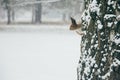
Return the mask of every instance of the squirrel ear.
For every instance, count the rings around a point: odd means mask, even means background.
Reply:
[[[77,25],[77,24],[74,18],[70,17],[71,19],[71,21],[73,25]]]

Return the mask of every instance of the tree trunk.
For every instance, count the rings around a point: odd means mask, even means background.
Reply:
[[[32,10],[32,23],[35,23],[35,7],[33,5]]]
[[[82,17],[82,22],[83,26],[82,29],[85,34],[85,35],[82,36],[81,47],[81,54],[77,71],[78,80],[120,80],[120,22],[116,17],[116,1],[114,0],[89,0],[85,2],[85,11],[83,16]],[[120,20],[120,17],[119,18]]]
[[[3,3],[5,3],[5,7],[7,11],[7,24],[10,24],[11,22],[11,7],[9,6],[10,2],[9,0],[3,0]]]
[[[11,13],[12,19],[12,21],[15,21],[15,10],[13,8]]]
[[[43,4],[39,3],[37,5],[36,3],[35,14],[35,23],[41,23],[41,19],[42,11],[42,5]],[[39,1],[41,0],[36,0]]]
[[[7,24],[10,24],[11,22],[11,10],[9,6],[7,9],[7,17],[8,21],[7,19]]]

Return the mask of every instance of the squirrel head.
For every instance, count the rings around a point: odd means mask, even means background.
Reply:
[[[72,24],[70,26],[70,30],[75,30],[81,28],[81,24],[77,24],[75,19],[71,17],[71,22]]]

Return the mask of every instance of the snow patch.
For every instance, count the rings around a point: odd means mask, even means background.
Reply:
[[[99,24],[98,27],[98,29],[102,29],[103,27],[103,25]]]
[[[104,62],[106,61],[106,57],[104,56],[102,59],[103,63]]]
[[[110,14],[106,14],[104,17],[104,19],[108,19],[111,18],[116,17],[116,15]]]
[[[120,50],[115,50],[116,52],[120,52]]]
[[[110,72],[109,72],[103,76],[102,77],[103,80],[106,80],[108,76],[109,77],[110,76]]]
[[[103,63],[99,64],[102,66],[103,66]]]
[[[115,39],[114,42],[118,45],[120,42],[120,37],[119,39]]]
[[[97,48],[98,46],[98,44],[95,44],[94,47]]]
[[[99,7],[96,0],[93,0],[91,4],[90,3],[89,8],[90,12],[96,12],[98,16],[99,14],[100,8]]]
[[[103,35],[105,33],[102,32],[99,34]]]
[[[118,15],[116,19],[119,21],[120,21],[120,15]]]
[[[111,22],[107,23],[107,26],[110,27],[114,24],[113,23],[109,23]]]
[[[92,39],[91,42],[91,44],[95,41]]]
[[[104,51],[101,51],[101,53],[104,53]]]
[[[109,0],[108,3],[108,5],[114,4],[114,1]]]
[[[97,68],[98,66],[96,63],[94,67]]]
[[[103,27],[103,25],[102,25],[100,20],[97,20],[98,28],[98,29],[102,29]]]
[[[113,64],[113,66],[117,66],[120,65],[120,61],[116,58],[115,57]]]

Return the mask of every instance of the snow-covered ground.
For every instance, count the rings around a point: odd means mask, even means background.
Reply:
[[[70,32],[68,29],[68,25],[43,25],[35,25],[37,26],[31,25],[18,25],[20,26],[14,25],[9,25],[11,26],[4,25],[0,25],[0,70],[0,80],[76,80],[76,70],[80,52],[79,48],[80,42],[80,36],[79,36],[73,32]]]

